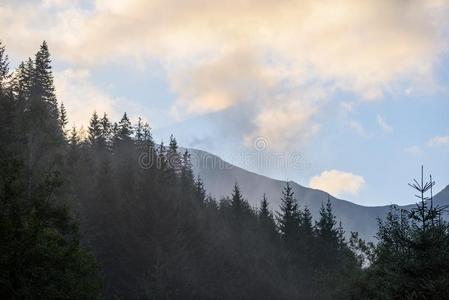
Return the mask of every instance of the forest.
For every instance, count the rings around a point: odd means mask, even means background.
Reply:
[[[170,136],[167,143],[154,141],[150,126],[140,118],[134,125],[126,113],[117,121],[111,120],[106,112],[93,112],[86,130],[68,128],[69,118],[63,103],[58,104],[48,46],[44,41],[34,56],[24,61],[14,70],[10,70],[6,47],[0,43],[0,294],[3,299],[449,299],[449,227],[442,217],[447,208],[433,205],[431,191],[434,179],[415,181],[411,186],[421,196],[415,208],[407,211],[393,207],[386,217],[378,220],[377,243],[366,243],[355,232],[347,233],[333,212],[331,202],[323,203],[319,219],[313,220],[310,212],[296,196],[287,182],[280,197],[282,201],[280,208],[270,207],[269,199],[261,195],[259,207],[251,207],[242,194],[238,182],[226,198],[214,199],[206,191],[201,179],[193,174],[189,152],[180,150],[175,137]]]

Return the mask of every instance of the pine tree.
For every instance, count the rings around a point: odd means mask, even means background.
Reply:
[[[128,117],[126,111],[118,124],[119,133],[118,131],[119,136],[119,140],[122,142],[129,142],[133,133],[132,125]]]
[[[153,148],[154,147],[154,143],[151,132],[151,129],[148,123],[146,121],[145,124],[143,126],[143,139],[146,145]]]
[[[162,187],[167,181],[167,180],[170,175],[170,171],[168,166],[167,157],[167,150],[162,140],[157,151],[156,167],[159,171],[159,180],[158,185]]]
[[[231,207],[234,213],[238,215],[242,213],[244,209],[247,205],[246,206],[246,201],[243,197],[241,193],[240,189],[237,183],[235,183],[231,198]]]
[[[119,126],[115,121],[111,128],[111,132],[112,138],[111,137],[112,143],[112,147],[115,148],[119,145],[120,137],[120,131]]]
[[[136,139],[137,143],[140,144],[144,141],[144,124],[143,126],[141,117],[138,117],[138,122],[137,122],[135,131]]]
[[[96,111],[94,111],[90,120],[88,130],[88,139],[91,145],[96,148],[99,146],[102,133],[102,130],[100,120]]]
[[[308,207],[305,207],[303,211],[301,213],[300,224],[301,232],[306,235],[306,236],[311,237],[313,233],[312,216],[310,211]]]
[[[300,223],[300,213],[293,191],[288,181],[282,192],[280,211],[281,212],[277,212],[276,218],[279,232],[286,243],[289,247],[294,247],[298,240],[298,235]]]
[[[176,138],[172,135],[170,137],[169,145],[167,151],[167,157],[170,169],[174,170],[174,174],[178,173],[180,171],[182,164],[182,159],[179,153],[178,152],[178,146]]]
[[[14,126],[16,114],[17,107],[10,89],[8,89],[6,85],[6,81],[8,76],[8,57],[5,52],[5,48],[0,41],[0,147],[2,148],[6,147],[11,146],[17,133]]]
[[[0,93],[2,93],[5,88],[5,83],[8,78],[9,70],[9,64],[8,55],[6,54],[6,50],[4,45],[3,45],[1,39],[0,41]]]
[[[335,217],[332,211],[332,207],[329,196],[326,205],[322,204],[320,210],[320,219],[315,225],[318,236],[324,239],[331,240],[336,240],[337,234],[337,230],[335,227],[336,223]]]
[[[198,198],[201,203],[204,203],[206,199],[206,191],[202,179],[201,181],[201,177],[198,175],[196,180],[195,181],[195,193],[197,200]]]
[[[106,149],[110,149],[111,140],[111,136],[112,126],[106,113],[104,113],[103,116],[100,121],[100,125],[101,129],[100,128],[101,134],[101,143]]]
[[[258,215],[259,220],[264,231],[268,232],[271,235],[272,232],[275,232],[276,226],[275,228],[275,223],[273,215],[269,208],[269,204],[268,201],[265,192],[261,201],[259,210]]]
[[[34,68],[34,63],[30,57],[26,62],[21,62],[19,66],[13,74],[12,84],[12,88],[14,95],[20,106],[19,110],[24,112],[30,110],[30,105],[29,101],[31,96],[32,91]]]
[[[346,242],[345,241],[345,232],[343,228],[342,222],[340,220],[337,230],[337,240],[338,244],[340,247],[344,246]]]
[[[259,218],[263,219],[271,216],[271,213],[268,207],[269,206],[267,198],[265,193],[264,192],[260,205],[259,214]]]
[[[66,127],[68,123],[67,113],[63,102],[62,101],[60,106],[59,113],[59,120],[58,120],[60,128],[63,133],[64,137],[65,137],[67,132]]]
[[[36,53],[35,62],[35,73],[33,89],[34,94],[41,98],[46,105],[51,119],[58,120],[58,109],[55,91],[53,75],[51,66],[51,62],[50,55],[48,49],[47,43],[44,41],[41,46],[39,51]]]
[[[75,126],[73,126],[71,131],[70,132],[68,140],[68,151],[67,160],[69,164],[70,167],[73,167],[74,165],[78,160],[80,156],[79,150],[81,141],[80,137],[77,130]]]
[[[181,181],[182,189],[184,190],[188,190],[188,188],[193,186],[194,182],[194,178],[192,169],[191,158],[190,153],[186,150],[183,155],[183,157],[181,165]]]

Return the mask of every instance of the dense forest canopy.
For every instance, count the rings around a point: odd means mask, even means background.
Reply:
[[[0,293],[7,299],[337,299],[445,299],[449,291],[449,243],[448,226],[441,218],[444,208],[432,206],[432,199],[424,196],[434,182],[413,186],[422,193],[422,201],[412,211],[398,211],[393,208],[384,221],[379,220],[378,244],[364,243],[354,232],[348,241],[343,228],[335,219],[330,201],[323,203],[318,220],[314,221],[307,207],[302,206],[287,182],[281,196],[281,207],[273,213],[268,199],[262,194],[259,208],[250,207],[236,182],[230,197],[216,200],[208,196],[201,179],[194,177],[188,151],[180,153],[176,139],[171,135],[168,144],[154,142],[150,126],[139,118],[137,124],[132,124],[126,112],[118,122],[111,121],[106,113],[93,112],[85,135],[76,128],[67,128],[69,117],[63,104],[57,102],[48,46],[44,41],[33,59],[29,58],[11,72],[4,45],[0,48]]]

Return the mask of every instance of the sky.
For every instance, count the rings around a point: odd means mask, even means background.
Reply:
[[[43,40],[47,41],[52,57],[58,99],[64,103],[68,111],[71,126],[85,127],[92,112],[106,112],[116,121],[126,111],[135,122],[139,115],[151,125],[156,142],[167,139],[172,132],[182,146],[206,150],[246,169],[281,180],[293,180],[303,185],[324,190],[335,196],[363,205],[408,204],[414,201],[413,192],[406,184],[419,175],[421,165],[436,179],[436,190],[443,189],[449,182],[449,0],[319,0],[247,0],[243,1],[171,0],[104,0],[90,1],[76,0],[10,1],[0,0],[0,38],[6,46],[13,67],[35,53]]]

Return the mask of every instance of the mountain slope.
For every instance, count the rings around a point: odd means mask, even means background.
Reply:
[[[285,185],[284,181],[277,180],[248,171],[228,163],[217,156],[204,151],[193,149],[188,149],[192,157],[192,161],[194,172],[201,177],[208,192],[217,199],[224,197],[229,196],[235,183],[239,184],[243,194],[252,206],[258,207],[264,193],[268,197],[272,210],[276,211],[279,207],[281,191]],[[388,211],[390,206],[385,206],[369,207],[358,205],[348,201],[336,198],[323,191],[309,188],[300,185],[294,182],[290,182],[300,207],[304,208],[306,205],[311,211],[313,216],[317,218],[321,204],[326,202],[329,197],[338,220],[341,221],[346,232],[357,231],[361,237],[369,241],[373,241],[377,228],[377,217],[383,217]],[[435,203],[441,205],[449,204],[449,186],[435,196]],[[411,204],[405,207],[410,208]]]

